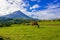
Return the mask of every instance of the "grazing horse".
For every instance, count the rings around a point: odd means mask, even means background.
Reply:
[[[32,25],[34,25],[38,27],[39,29],[39,25],[35,20],[33,23],[32,21]]]

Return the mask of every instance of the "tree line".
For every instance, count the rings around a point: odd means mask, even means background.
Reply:
[[[13,19],[9,18],[1,19],[0,17],[0,27],[2,27],[6,26],[6,27],[10,26],[14,24],[22,24],[29,23],[33,20],[32,19],[28,19],[20,18],[15,18]]]
[[[14,24],[25,24],[29,25],[29,23],[35,21],[39,22],[50,21],[60,21],[60,19],[48,20],[40,20],[30,19],[18,18],[13,18],[15,19],[9,18],[0,18],[0,27],[8,27]]]

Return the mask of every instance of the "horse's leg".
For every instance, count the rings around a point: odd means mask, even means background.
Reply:
[[[37,25],[38,27],[39,29],[39,25]]]

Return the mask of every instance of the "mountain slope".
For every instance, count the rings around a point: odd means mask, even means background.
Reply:
[[[14,12],[8,15],[5,15],[5,17],[10,18],[25,18],[29,19],[30,17],[24,14],[19,10],[19,11]]]

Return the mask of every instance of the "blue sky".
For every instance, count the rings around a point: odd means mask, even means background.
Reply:
[[[60,0],[23,0],[26,5],[27,6],[23,6],[24,9],[25,7],[26,11],[31,12],[33,13],[29,16],[35,17],[33,18],[44,19],[49,19],[60,18]]]
[[[26,3],[24,4],[29,4],[29,6],[25,6],[23,7],[27,9],[27,11],[32,12],[32,10],[37,10],[35,11],[43,10],[47,9],[48,4],[52,4],[51,3],[54,5],[57,5],[55,4],[60,3],[60,1],[58,0],[22,0]],[[31,9],[29,8],[35,5],[36,3],[39,7]],[[60,6],[60,5],[59,4],[59,6]]]
[[[0,16],[2,16],[7,15],[19,10],[28,16],[33,18],[42,19],[49,19],[60,18],[60,0],[0,0]]]

